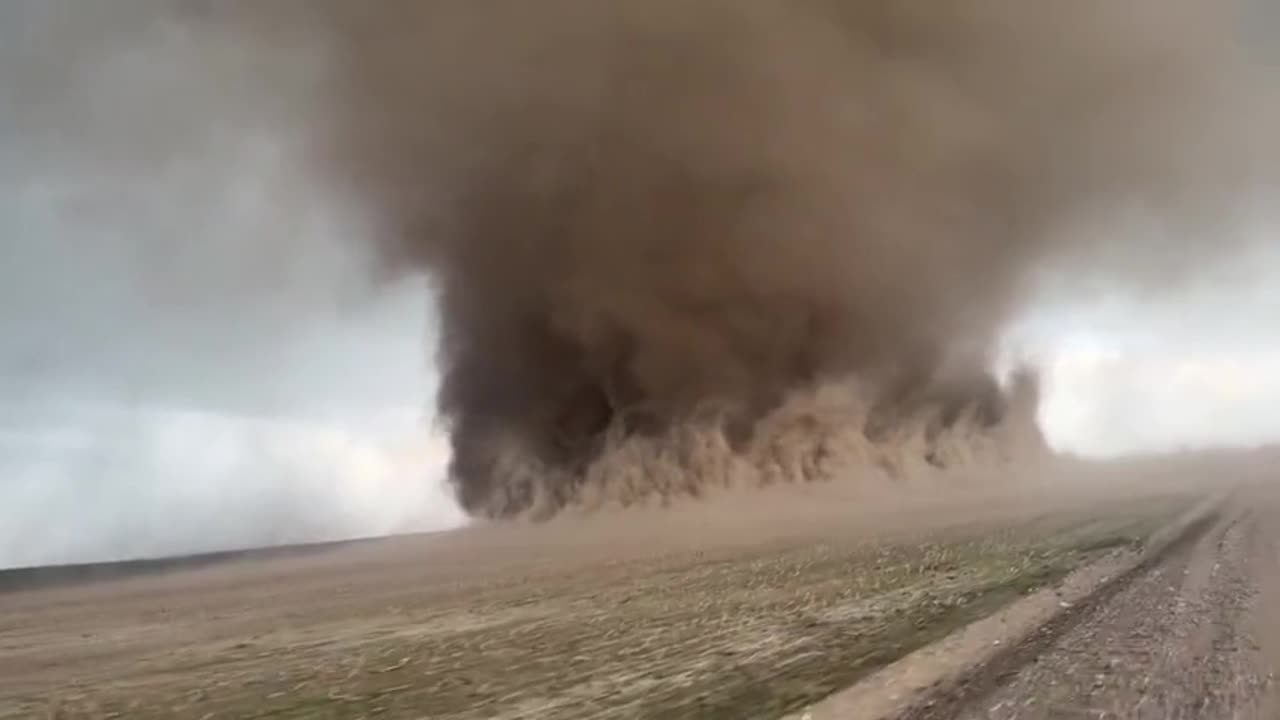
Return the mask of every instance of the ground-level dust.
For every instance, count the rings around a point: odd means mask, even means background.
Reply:
[[[1270,620],[1280,529],[1280,489],[1256,454],[1099,466],[1041,466],[1014,481],[957,475],[931,493],[892,494],[834,483],[733,493],[671,508],[562,517],[548,524],[480,526],[457,532],[385,540],[91,583],[14,587],[0,596],[0,717],[311,718],[403,717],[408,718],[779,718],[853,685],[871,672],[1110,553],[1133,550],[1205,497],[1236,488],[1219,522],[1016,661],[929,710],[929,717],[1263,717],[1276,624]]]

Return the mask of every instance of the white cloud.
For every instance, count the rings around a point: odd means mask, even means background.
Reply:
[[[1087,300],[1066,292],[1025,317],[1010,333],[1008,346],[1040,360],[1046,371],[1041,421],[1052,445],[1085,455],[1106,456],[1213,446],[1244,446],[1280,442],[1280,243],[1259,242],[1253,252],[1204,268],[1197,278],[1159,291],[1101,294]],[[1261,235],[1274,231],[1261,223],[1252,230]]]
[[[0,434],[0,472],[5,477],[0,505],[0,567],[156,556],[285,543],[319,541],[457,526],[463,518],[442,484],[449,453],[444,439],[416,421],[364,423],[352,416],[348,425],[248,417],[190,410],[130,409],[85,406],[60,417],[59,423]]]
[[[1216,446],[1248,446],[1280,441],[1280,350],[1224,357],[1195,352],[1176,359],[1160,354],[1115,354],[1107,357],[1060,354],[1050,365],[1041,416],[1046,432],[1056,447],[1082,454],[1104,456]]]

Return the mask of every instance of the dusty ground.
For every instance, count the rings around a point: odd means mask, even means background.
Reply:
[[[998,663],[978,674],[959,696],[907,716],[915,718],[1013,719],[1126,718],[1149,719],[1278,718],[1280,713],[1276,695],[1277,625],[1280,534],[1280,485],[1247,487],[1234,494],[1215,518],[1150,567],[1076,611],[1070,613]]]
[[[1034,471],[1037,482],[961,476],[912,500],[864,500],[877,493],[851,484],[733,494],[686,507],[567,519],[546,526],[491,528],[349,546],[309,555],[251,559],[150,577],[0,593],[0,717],[351,717],[506,718],[529,717],[779,717],[857,681],[871,671],[1119,546],[1132,546],[1213,489],[1268,476],[1266,463],[1218,457],[1179,463],[1137,463],[1104,470]],[[937,717],[1165,717],[1205,700],[1190,717],[1255,717],[1266,690],[1264,635],[1276,629],[1262,594],[1280,553],[1280,494],[1251,489],[1213,529],[1143,576],[1036,647],[1028,647],[933,711]]]

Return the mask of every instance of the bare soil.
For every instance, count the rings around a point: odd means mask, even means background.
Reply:
[[[1013,720],[1043,720],[1075,718],[1196,719],[1263,719],[1280,717],[1275,695],[1275,609],[1280,603],[1275,581],[1280,570],[1275,561],[1280,535],[1280,486],[1273,484],[1243,489],[1211,523],[1123,585],[1043,631],[1042,635],[975,677],[965,694],[905,717]]]
[[[601,717],[776,718],[814,702],[1118,546],[1135,546],[1210,490],[1194,481],[1210,468],[1244,477],[1241,463],[1218,458],[1193,462],[1034,471],[1036,480],[956,476],[926,492],[890,493],[849,483],[735,493],[677,507],[567,518],[539,526],[498,526],[330,548],[313,553],[247,558],[163,574],[0,593],[0,717],[241,718],[574,718]],[[1244,627],[1260,606],[1247,567],[1208,561],[1200,550],[1161,577],[1187,570],[1188,591],[1134,612],[1166,625],[1135,628],[1110,645],[1098,644],[1107,623],[1072,646],[1120,669],[1151,659],[1123,643],[1184,630],[1195,661],[1172,665],[1190,669],[1221,647],[1247,644],[1214,628]],[[1259,531],[1279,518],[1245,507],[1211,547],[1255,549],[1226,557],[1272,563],[1280,550]],[[1049,686],[1045,677],[1030,675],[953,701],[950,716],[976,717]],[[1215,674],[1186,692],[1205,694],[1264,662],[1260,646],[1208,668]],[[1061,687],[1093,688],[1098,671],[1055,669]],[[1216,612],[1217,626],[1195,623],[1197,601]]]

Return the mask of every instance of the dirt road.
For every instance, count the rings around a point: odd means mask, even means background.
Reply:
[[[1280,585],[1280,491],[1257,486],[1240,491],[1226,503],[1217,519],[1172,548],[1161,560],[1071,612],[973,678],[961,693],[905,717],[1021,720],[1134,718],[1150,720],[1280,718],[1275,683],[1277,640],[1280,636]]]
[[[878,669],[1110,553],[1129,552],[1220,485],[1189,482],[1211,470],[1241,478],[1241,465],[1124,467],[1091,476],[1002,484],[990,478],[960,478],[915,500],[878,498],[870,488],[840,485],[755,491],[676,508],[569,519],[543,526],[488,528],[338,547],[318,553],[252,558],[165,574],[0,593],[0,717],[235,718],[779,718],[849,687]],[[1069,613],[1070,621],[973,678],[966,691],[934,704],[923,717],[1258,717],[1269,686],[1265,668],[1280,603],[1271,602],[1280,548],[1280,492],[1258,490],[1255,482],[1216,523],[1097,605]],[[1270,473],[1252,461],[1253,475]]]

